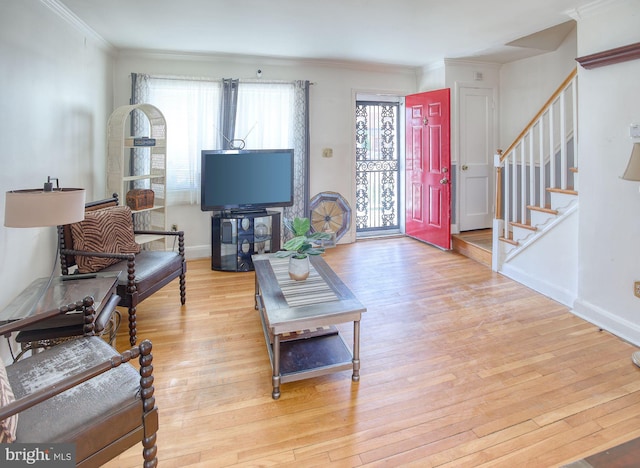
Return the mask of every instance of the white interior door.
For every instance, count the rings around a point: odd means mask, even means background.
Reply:
[[[459,174],[458,191],[460,203],[458,220],[459,230],[464,231],[488,228],[492,226],[494,195],[493,156],[495,152],[494,134],[495,130],[494,115],[494,88],[467,87],[461,86],[459,90],[459,107],[458,111],[459,121],[458,164]]]

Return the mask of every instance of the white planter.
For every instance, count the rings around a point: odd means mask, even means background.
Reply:
[[[295,258],[295,256],[291,256],[289,260],[289,275],[292,280],[298,281],[302,281],[307,279],[309,275],[309,260],[308,256],[301,258]]]

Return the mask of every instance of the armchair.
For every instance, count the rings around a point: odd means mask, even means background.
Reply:
[[[44,444],[43,449],[49,449],[51,444],[65,443],[74,445],[76,466],[85,467],[98,467],[140,441],[143,446],[144,468],[157,467],[156,433],[158,428],[158,412],[154,396],[151,342],[147,340],[121,354],[97,336],[85,336],[59,344],[7,366],[0,361],[0,442],[10,442]],[[76,306],[84,309],[88,322],[92,320],[92,298],[88,297]],[[0,335],[18,330],[23,324],[20,320],[0,327]],[[128,362],[135,358],[139,360],[139,372]],[[68,312],[69,306],[59,308],[60,313]]]
[[[78,223],[58,226],[61,269],[63,275],[68,275],[70,267],[77,266],[77,273],[91,273],[99,271],[122,271],[117,288],[117,293],[121,298],[120,305],[128,308],[129,337],[131,346],[137,342],[137,325],[136,310],[139,303],[175,279],[180,277],[180,299],[183,306],[186,301],[186,264],[184,254],[184,231],[144,231],[134,230],[130,211],[128,207],[119,205],[118,196],[115,192],[111,198],[87,203],[85,207],[85,220]],[[178,242],[178,252],[140,250],[134,239],[134,234],[153,234],[177,237]]]

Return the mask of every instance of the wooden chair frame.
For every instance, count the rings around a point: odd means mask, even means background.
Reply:
[[[125,254],[72,250],[73,240],[70,225],[58,226],[61,269],[63,275],[68,275],[70,268],[76,264],[76,256],[86,256],[119,259],[119,263],[106,269],[112,270],[119,269],[123,271],[123,280],[118,284],[117,293],[121,298],[120,306],[128,307],[128,316],[130,343],[133,347],[137,341],[137,320],[136,315],[137,305],[145,299],[175,279],[180,277],[180,299],[183,306],[186,302],[186,263],[184,255],[184,231],[164,231],[134,230],[134,234],[148,234],[170,236],[176,237],[178,242],[178,254],[183,258],[180,267],[170,271],[164,271],[154,277],[153,284],[142,289],[136,275],[136,256],[144,253],[144,251],[139,254]],[[111,198],[90,202],[85,205],[87,211],[95,210],[119,205],[118,195],[114,193]],[[167,252],[168,256],[173,253]]]
[[[124,434],[117,433],[118,429],[107,415],[92,421],[91,425],[96,427],[84,427],[76,440],[42,440],[37,442],[42,443],[66,442],[81,445],[84,431],[115,431],[114,440],[104,446],[96,446],[91,442],[83,444],[83,454],[77,453],[76,466],[83,467],[99,466],[141,441],[143,448],[144,468],[152,468],[157,466],[157,448],[156,444],[158,425],[158,409],[155,402],[153,381],[152,346],[150,340],[143,340],[140,345],[119,354],[114,350],[114,355],[111,359],[97,363],[76,374],[67,376],[61,379],[0,408],[0,421],[42,403],[68,390],[129,362],[133,359],[138,359],[140,367],[139,371],[140,377],[139,395],[141,408],[141,418],[137,429]],[[77,303],[60,307],[58,313],[63,314],[73,310],[83,310],[85,318],[85,336],[72,341],[89,339],[100,340],[102,347],[111,347],[100,338],[93,335],[93,323],[95,316],[92,297],[87,297]],[[6,336],[35,320],[31,319],[20,320],[0,326],[0,335]],[[70,341],[36,355],[38,359],[46,359],[49,352],[70,345]],[[33,358],[28,357],[18,363],[7,366],[7,370],[16,365],[23,365]],[[69,418],[69,414],[54,414],[47,412],[50,416],[62,419]],[[115,393],[120,389],[117,381],[110,381]],[[93,401],[93,393],[82,396]],[[121,408],[110,408],[115,415]],[[18,425],[26,423],[19,416]],[[56,412],[57,406],[53,405],[52,413]],[[79,398],[76,393],[73,398]]]

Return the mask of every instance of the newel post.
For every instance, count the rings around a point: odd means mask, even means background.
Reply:
[[[502,210],[502,168],[503,164],[502,157],[503,152],[501,149],[497,149],[494,158],[494,166],[496,170],[495,185],[496,183],[495,196],[495,202],[492,238],[492,271],[498,271],[500,260],[500,253],[499,238],[504,229],[504,224]]]
[[[495,180],[496,184],[495,197],[495,219],[502,219],[502,149],[497,149],[494,158],[494,166],[496,169],[496,176]]]

